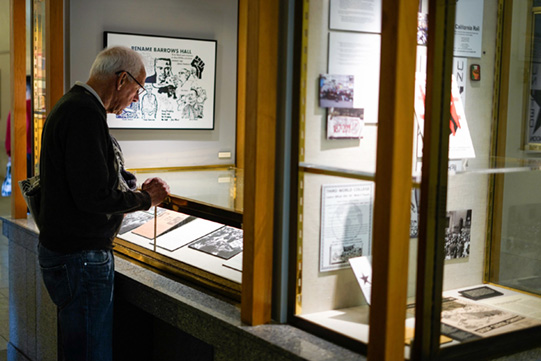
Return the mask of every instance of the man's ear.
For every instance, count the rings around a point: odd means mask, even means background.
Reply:
[[[117,77],[116,84],[117,91],[118,89],[119,91],[124,83],[126,77],[126,73],[122,73],[121,75]]]

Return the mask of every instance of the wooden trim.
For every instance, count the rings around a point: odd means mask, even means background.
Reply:
[[[18,181],[25,179],[27,175],[26,168],[26,10],[25,1],[10,0],[11,17],[11,67],[12,71],[11,86],[12,99],[11,116],[11,162],[12,184],[11,214],[13,218],[26,218],[27,214],[27,207],[18,186]]]
[[[244,152],[245,148],[245,141],[244,143],[245,134],[246,82],[247,44],[248,0],[239,0],[238,5],[238,36],[237,83],[237,111],[236,134],[236,161],[235,163],[237,168],[244,169],[245,163],[245,156]]]
[[[54,105],[64,95],[64,26],[63,12],[64,0],[46,0],[46,47],[46,74],[47,78],[46,83],[46,109],[48,114]]]
[[[380,361],[404,359],[405,319],[405,309],[407,301],[407,271],[408,267],[411,189],[415,69],[416,57],[416,40],[418,1],[382,1],[382,20],[380,80],[375,202],[372,263],[373,271],[373,280],[368,351],[368,360]]]
[[[511,56],[510,52],[512,27],[512,18],[513,0],[499,0],[499,32],[498,41],[502,42],[496,46],[499,51],[497,59],[498,63],[495,83],[497,90],[494,98],[495,103],[493,107],[494,121],[494,127],[492,137],[493,141],[491,153],[498,157],[505,157],[506,152],[508,103],[509,89],[510,60]],[[488,227],[490,233],[486,243],[485,252],[486,256],[484,278],[484,282],[498,282],[499,276],[501,236],[501,232],[503,209],[503,198],[505,174],[497,174],[492,177],[492,197],[490,197]]]
[[[427,71],[423,157],[417,266],[415,335],[411,358],[415,360],[431,360],[436,358],[440,348],[440,339],[444,254],[444,238],[446,214],[449,132],[448,123],[451,89],[452,58],[454,38],[454,29],[456,5],[454,1],[429,0],[427,59]]]
[[[246,124],[245,147],[244,232],[244,239],[241,312],[242,321],[251,325],[263,324],[270,321],[271,312],[273,234],[275,149],[278,52],[278,32],[279,2],[264,0],[247,0],[247,49],[246,58],[251,60],[246,64],[246,94],[245,98]]]

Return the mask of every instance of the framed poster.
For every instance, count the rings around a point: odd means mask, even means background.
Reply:
[[[213,40],[207,40],[167,37],[121,33],[104,32],[104,46],[126,46],[138,52],[143,59],[147,76],[144,84],[146,91],[140,97],[139,101],[131,104],[120,115],[108,114],[108,123],[110,128],[155,129],[214,129],[215,105],[216,54],[217,42]]]

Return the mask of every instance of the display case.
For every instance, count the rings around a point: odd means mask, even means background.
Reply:
[[[152,214],[144,214],[141,218],[149,217],[157,221],[162,214],[175,218],[169,211],[188,217],[190,225],[212,221],[218,228],[228,227],[234,238],[227,246],[235,245],[235,251],[215,258],[212,252],[186,247],[199,257],[184,258],[182,246],[160,247],[161,234],[148,238],[131,238],[124,231],[114,244],[117,252],[172,275],[186,278],[208,289],[225,294],[234,302],[240,300],[242,319],[246,324],[255,325],[269,322],[271,318],[270,303],[273,276],[268,270],[272,268],[273,222],[269,215],[274,210],[274,165],[278,55],[279,3],[256,0],[219,3],[229,13],[224,22],[210,29],[206,27],[195,30],[189,25],[179,28],[175,25],[160,24],[190,36],[217,39],[225,51],[218,54],[215,90],[220,91],[215,109],[217,113],[215,128],[196,132],[188,131],[168,132],[136,130],[113,134],[122,144],[136,138],[135,145],[139,140],[188,142],[194,153],[186,152],[186,148],[169,148],[176,152],[173,158],[164,159],[159,149],[152,147],[151,161],[133,166],[158,168],[134,171],[140,179],[146,176],[162,176],[172,187],[171,196]],[[78,77],[82,81],[88,72],[87,63],[102,47],[96,43],[77,50],[74,44],[84,44],[95,30],[70,33],[67,37],[63,27],[75,20],[69,18],[65,2],[35,0],[33,4],[33,35],[34,125],[34,168],[39,171],[40,133],[46,114]],[[13,198],[13,218],[27,218],[27,208],[21,195]],[[24,146],[22,132],[17,131],[12,138],[14,147],[22,150]],[[13,173],[22,175],[15,179],[23,179],[24,162],[13,162]],[[24,74],[24,61],[12,61],[12,67],[17,74]],[[195,7],[191,14],[198,19],[208,19],[209,14]],[[127,21],[124,27],[132,33],[142,33],[135,23]],[[14,2],[18,18],[25,12],[24,2]],[[119,23],[103,17],[103,28],[117,27]],[[27,32],[22,25],[14,33],[21,36]],[[248,58],[271,59],[271,62],[247,61]],[[255,42],[253,37],[264,33],[264,40]],[[212,150],[204,145],[205,141],[211,143]],[[22,59],[23,51],[17,51],[18,58]],[[225,149],[213,149],[218,143]],[[124,149],[124,156],[130,154],[130,150]],[[226,127],[233,132],[220,132]],[[196,152],[203,158],[191,157]],[[221,144],[222,136],[229,140]],[[222,266],[228,260],[230,268]],[[249,216],[243,218],[244,209]],[[16,48],[20,42],[11,45]]]
[[[391,45],[384,40],[390,30],[380,14],[395,12],[379,1],[366,8],[331,0],[316,4],[305,2],[301,54],[298,182],[295,275],[292,279],[295,290],[291,322],[348,346],[366,352],[374,344],[385,343],[374,337],[383,325],[377,321],[395,322],[406,359],[439,359],[496,355],[535,345],[541,331],[539,265],[541,248],[538,239],[540,209],[536,189],[541,179],[541,160],[535,140],[538,129],[537,78],[537,3],[479,0],[450,2],[420,1],[416,18],[417,38],[405,45],[415,56],[415,66],[395,76],[404,80],[402,91],[414,88],[411,98],[402,104],[404,113],[411,110],[411,119],[398,124],[401,137],[411,139],[411,151],[392,159],[386,151],[400,142],[388,128],[386,108],[394,106],[394,98],[384,97],[389,69],[385,66]],[[387,241],[394,236],[381,226],[381,209],[391,197],[411,200],[409,236],[403,229],[396,244]],[[409,176],[401,179],[408,187],[378,193],[390,175],[379,162],[396,162],[393,169],[409,168]],[[398,201],[393,206],[398,210],[385,213],[398,230],[404,210]],[[379,305],[382,296],[405,299],[393,314],[391,303]],[[485,349],[498,340],[505,340],[505,345]],[[407,276],[393,279],[393,271]],[[391,266],[381,265],[385,259]]]
[[[170,186],[170,195],[160,206],[126,215],[115,242],[115,250],[159,269],[206,285],[235,299],[240,300],[242,272],[243,230],[243,204],[242,200],[244,179],[242,170],[230,167],[202,167],[197,169],[133,170],[140,183],[149,178],[158,177],[165,180]]]

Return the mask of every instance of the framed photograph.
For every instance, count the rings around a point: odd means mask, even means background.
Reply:
[[[490,298],[503,295],[503,293],[486,286],[481,286],[483,287],[479,287],[466,290],[460,291],[459,292],[462,296],[476,301],[488,298]]]
[[[319,90],[319,106],[325,108],[353,108],[354,94],[354,76],[350,75],[322,74],[320,75]]]
[[[228,226],[223,227],[202,237],[189,245],[190,248],[227,260],[242,252],[243,248],[243,230]]]
[[[214,129],[215,105],[216,55],[217,42],[213,40],[192,39],[121,33],[104,32],[104,46],[126,46],[138,52],[143,58],[147,76],[144,84],[146,91],[137,102],[132,103],[120,115],[108,114],[108,123],[110,128],[153,129],[198,129],[209,130]]]
[[[445,260],[463,258],[468,258],[470,253],[471,228],[472,218],[472,209],[464,210],[447,211],[447,226],[445,232]]]

